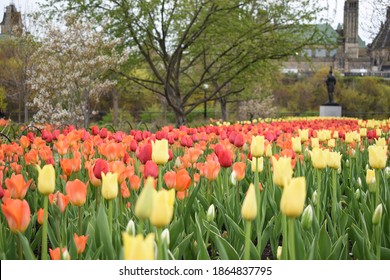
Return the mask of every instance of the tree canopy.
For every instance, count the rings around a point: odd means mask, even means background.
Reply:
[[[246,87],[239,83],[240,79],[248,74],[264,71],[272,61],[297,54],[304,46],[318,43],[321,39],[316,29],[309,23],[318,15],[319,7],[314,1],[287,0],[283,1],[247,1],[225,0],[208,1],[170,0],[106,1],[72,0],[68,1],[52,1],[51,5],[55,3],[65,4],[64,9],[73,10],[88,17],[92,17],[100,23],[109,23],[105,30],[110,36],[123,38],[123,48],[130,51],[129,65],[133,68],[147,67],[148,77],[133,76],[134,71],[120,71],[120,75],[165,99],[167,104],[175,112],[177,125],[185,123],[187,115],[201,103],[242,91]],[[204,85],[216,85],[210,88],[207,95],[199,98],[199,94],[203,92]],[[260,77],[252,76],[252,80]]]

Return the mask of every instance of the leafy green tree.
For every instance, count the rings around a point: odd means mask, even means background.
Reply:
[[[130,81],[149,90],[156,96],[162,97],[175,114],[177,125],[184,124],[188,114],[205,101],[220,99],[241,91],[245,88],[237,82],[248,74],[266,65],[266,62],[293,55],[307,45],[318,43],[318,31],[305,24],[312,21],[319,12],[319,4],[310,0],[257,1],[217,0],[212,1],[174,0],[135,1],[119,0],[104,1],[80,0],[59,1],[51,0],[49,6],[62,2],[69,9],[76,10],[82,14],[110,23],[106,33],[116,37],[125,38],[123,47],[131,51],[131,65],[136,69],[146,64],[151,77],[144,79],[125,72],[120,73]],[[207,95],[200,97],[205,84],[210,85]]]

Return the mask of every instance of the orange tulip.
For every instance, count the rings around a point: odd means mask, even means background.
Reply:
[[[77,179],[73,181],[68,181],[66,185],[66,192],[72,205],[77,206],[81,206],[85,203],[87,194],[87,185],[78,179]]]
[[[236,181],[240,181],[244,179],[245,178],[246,164],[243,162],[235,162],[232,167],[234,172],[235,172],[235,179]]]
[[[176,172],[172,170],[167,172],[166,172],[163,177],[163,179],[168,189],[170,189],[175,188],[176,184]]]
[[[41,225],[43,224],[44,216],[44,210],[45,209],[41,208],[37,211],[37,222]]]
[[[121,196],[124,198],[129,198],[130,196],[130,192],[128,187],[127,186],[126,182],[122,182],[120,185],[121,191]]]
[[[26,136],[24,135],[20,137],[19,142],[22,148],[25,149],[29,147],[30,145],[30,139]]]
[[[58,141],[54,143],[54,146],[58,153],[58,154],[63,155],[64,155],[68,152],[69,144],[66,140],[61,140],[59,139]]]
[[[141,182],[141,178],[136,175],[132,175],[129,179],[130,183],[130,188],[133,190],[138,190],[140,186]]]
[[[25,154],[24,158],[26,166],[31,164],[35,165],[39,163],[38,152],[37,150],[33,149],[31,150]]]
[[[181,192],[183,192],[190,186],[191,182],[191,178],[189,175],[188,171],[185,169],[180,169],[176,174],[176,185],[175,187],[176,191]]]
[[[220,165],[218,162],[212,161],[207,161],[204,165],[204,173],[205,177],[209,180],[215,180],[218,176],[220,169]]]
[[[80,254],[82,254],[85,250],[86,245],[89,235],[83,236],[85,235],[78,236],[75,232],[74,235],[74,241],[77,249],[77,253]]]
[[[22,199],[24,198],[29,187],[32,181],[32,179],[28,180],[26,183],[22,174],[17,174],[19,175],[12,174],[10,178],[7,178],[4,182],[6,186],[10,193],[11,198]]]
[[[59,209],[62,214],[65,210],[69,202],[69,196],[65,195],[64,195],[58,191],[54,194],[49,194],[49,200],[50,204],[52,204],[54,203]]]
[[[70,256],[66,248],[62,248],[62,259],[61,257],[60,248],[58,247],[54,249],[49,248],[49,253],[52,260],[62,260],[60,259],[66,260],[70,260]]]
[[[12,199],[7,198],[3,202],[1,207],[4,215],[8,223],[10,230],[14,233],[19,232],[23,233],[27,228],[31,220],[30,213],[31,215],[30,208],[26,200]]]

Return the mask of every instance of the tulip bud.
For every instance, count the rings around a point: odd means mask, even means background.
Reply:
[[[386,179],[389,179],[390,177],[390,167],[389,166],[385,168],[384,171],[384,172]]]
[[[382,204],[379,204],[376,208],[373,215],[372,220],[373,225],[378,225],[380,222],[382,216],[383,208]]]
[[[370,193],[371,192],[375,192],[377,191],[376,186],[376,182],[375,171],[371,169],[368,169],[366,175],[366,182],[369,188]]]
[[[207,221],[210,222],[214,220],[215,218],[215,209],[214,204],[211,204],[209,208],[208,207],[207,216]]]
[[[356,200],[359,200],[361,196],[361,190],[359,189],[357,189],[354,194]]]
[[[292,137],[291,142],[292,140],[292,148],[295,153],[301,153],[302,149],[301,142],[301,138],[299,137]]]
[[[102,171],[102,194],[103,198],[107,200],[111,200],[117,197],[118,193],[118,174],[109,172],[105,175]]]
[[[316,206],[317,204],[317,195],[318,197],[317,191],[314,191],[312,194],[312,199],[311,197],[313,205]]]
[[[161,238],[163,243],[167,245],[165,246],[169,246],[170,242],[170,234],[168,229],[167,228],[163,230],[161,234]]]
[[[236,172],[233,170],[230,177],[230,182],[231,180],[232,185],[236,186],[237,184],[236,176]]]
[[[241,214],[244,220],[249,221],[250,221],[254,220],[257,215],[257,205],[255,189],[254,185],[251,183],[248,190],[242,205],[241,212]]]
[[[304,210],[302,215],[302,219],[301,222],[304,229],[310,229],[312,225],[313,217],[313,207],[310,205],[308,205]]]
[[[272,145],[270,144],[269,143],[266,147],[265,156],[270,158],[270,156],[271,158],[273,154],[272,153]]]
[[[252,136],[251,148],[251,152],[252,156],[257,157],[261,157],[264,153],[264,140],[265,140],[264,136]]]
[[[282,246],[278,246],[277,251],[277,259],[280,260],[282,259]]]
[[[303,210],[305,200],[306,196],[306,181],[305,177],[295,177],[297,178],[292,178],[290,182],[284,186],[282,196],[280,202],[280,211],[288,217],[292,217],[294,218],[300,216]]]
[[[126,232],[130,235],[135,236],[136,231],[135,228],[135,224],[133,220],[131,218],[126,227]]]
[[[357,183],[359,187],[362,187],[362,182],[360,177],[357,178]]]
[[[350,165],[350,163],[348,159],[347,158],[345,163],[346,167],[349,167]]]

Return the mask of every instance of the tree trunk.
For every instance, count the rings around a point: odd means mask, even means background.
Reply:
[[[113,98],[113,126],[116,127],[118,126],[118,93],[116,89],[115,88],[112,92]]]
[[[180,127],[181,125],[185,125],[186,123],[186,115],[184,111],[185,110],[179,109],[181,110],[174,110],[176,118],[176,127]]]
[[[28,102],[27,97],[28,95],[25,92],[24,97],[24,123],[28,123],[28,111],[27,100]]]
[[[89,95],[87,90],[84,90],[84,106],[85,104],[84,113],[84,127],[86,130],[89,126],[90,118],[90,108],[89,99]]]
[[[227,121],[228,120],[227,111],[227,102],[226,97],[222,97],[220,98],[220,102],[222,118],[223,121]]]

